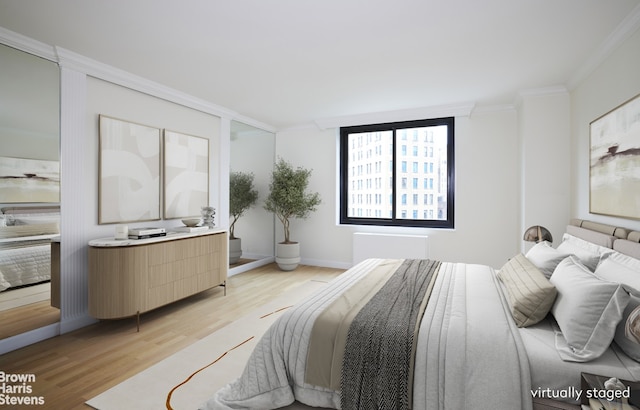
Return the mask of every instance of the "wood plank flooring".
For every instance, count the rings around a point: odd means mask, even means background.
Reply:
[[[46,300],[17,307],[0,312],[0,339],[2,339],[58,322],[60,318],[60,313],[59,309],[55,308],[50,305],[50,300]]]
[[[281,293],[294,288],[300,284],[312,279],[330,281],[345,270],[300,265],[294,272],[281,272],[274,263],[256,269],[235,275],[228,279],[227,296],[223,296],[224,290],[218,287],[142,315],[140,333],[136,332],[136,323],[134,319],[104,321],[0,356],[0,371],[10,374],[35,374],[36,381],[30,384],[32,388],[31,395],[44,397],[45,404],[35,408],[62,409],[90,409],[84,402],[206,336],[267,302]],[[26,410],[35,406],[25,406]]]

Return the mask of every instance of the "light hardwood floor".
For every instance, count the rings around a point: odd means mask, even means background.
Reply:
[[[0,312],[0,339],[2,339],[55,323],[59,321],[60,315],[59,309],[50,306],[50,300],[45,300],[14,308]]]
[[[0,356],[0,371],[10,374],[34,374],[37,380],[32,384],[32,395],[45,397],[45,405],[34,408],[65,409],[90,409],[84,402],[219,329],[282,293],[312,279],[330,281],[345,270],[301,265],[293,272],[281,272],[274,263],[266,266],[232,276],[227,281],[227,296],[220,286],[142,315],[140,333],[136,332],[136,323],[134,319],[104,321]],[[31,410],[35,406],[24,406]]]

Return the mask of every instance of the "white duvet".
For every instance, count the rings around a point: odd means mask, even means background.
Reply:
[[[418,337],[413,388],[413,408],[453,410],[472,408],[501,409],[531,409],[530,380],[528,362],[522,342],[492,268],[480,265],[443,263],[427,306]],[[315,407],[340,408],[340,392],[304,383],[307,349],[314,320],[325,307],[383,260],[369,259],[355,266],[336,279],[328,286],[286,313],[265,333],[252,354],[240,378],[216,392],[211,399],[202,405],[201,409],[274,409],[288,405],[296,401]]]
[[[50,279],[50,244],[46,244],[40,245],[9,248],[5,247],[0,250],[0,292],[11,287],[26,285],[45,281]]]

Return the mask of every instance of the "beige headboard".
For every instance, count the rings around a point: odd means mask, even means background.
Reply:
[[[572,219],[570,223],[575,226],[581,227],[589,230],[598,232],[613,236],[617,238],[623,239],[627,239],[630,231],[628,229],[599,223],[580,219]]]
[[[614,239],[612,242],[612,248],[617,251],[637,259],[640,259],[640,231],[635,231],[625,228],[579,219],[572,219],[569,225],[576,227],[596,232],[610,236]]]

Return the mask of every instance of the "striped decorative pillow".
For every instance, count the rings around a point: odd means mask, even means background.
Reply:
[[[498,274],[499,279],[504,283],[512,315],[518,327],[526,327],[537,323],[546,317],[550,310],[555,300],[557,293],[556,289],[539,269],[523,255],[520,254],[509,260],[499,271]]]

